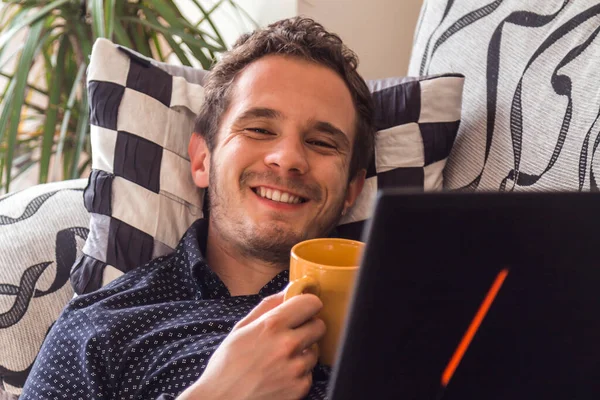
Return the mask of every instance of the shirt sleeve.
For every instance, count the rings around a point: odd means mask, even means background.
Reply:
[[[83,400],[101,398],[111,398],[112,391],[107,370],[102,357],[103,350],[95,328],[87,316],[80,310],[73,310],[65,309],[48,334],[35,361],[19,400],[40,399],[60,399]]]

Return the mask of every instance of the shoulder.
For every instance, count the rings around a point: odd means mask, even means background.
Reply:
[[[103,287],[93,292],[75,297],[66,308],[66,313],[80,310],[88,316],[101,309],[120,308],[142,303],[151,298],[146,295],[159,287],[179,286],[179,282],[182,278],[182,273],[177,265],[177,256],[175,252],[171,254],[159,257],[142,266],[132,269]]]
[[[201,243],[205,241],[207,226],[206,220],[200,219],[191,226],[181,239],[174,251],[166,255],[155,258],[146,264],[132,269],[107,285],[91,293],[79,296],[72,300],[68,307],[72,310],[82,309],[89,313],[95,310],[134,307],[163,301],[184,300],[194,296],[197,289],[192,269],[203,260]]]

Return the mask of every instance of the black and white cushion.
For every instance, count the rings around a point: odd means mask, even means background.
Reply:
[[[370,217],[378,189],[393,187],[405,187],[415,191],[438,191],[443,189],[443,172],[460,124],[462,91],[464,80],[461,74],[445,74],[419,78],[389,78],[367,82],[375,102],[375,123],[377,131],[375,143],[375,155],[368,170],[365,185],[355,205],[342,220],[338,229],[340,236],[357,240],[361,239],[364,222]]]
[[[93,170],[84,196],[86,208],[92,213],[89,237],[83,250],[84,255],[75,266],[71,279],[76,292],[80,294],[93,291],[126,272],[172,250],[193,221],[203,216],[203,191],[197,188],[192,181],[187,150],[195,116],[203,101],[203,71],[165,65],[142,57],[132,51],[115,45],[104,39],[98,39],[93,49],[88,77],[88,88],[91,107]],[[339,236],[360,239],[363,223],[370,215],[377,189],[382,187],[399,186],[421,191],[441,190],[443,186],[443,169],[459,126],[463,83],[463,77],[457,74],[417,78],[393,78],[368,82],[376,104],[377,135],[375,157],[368,172],[366,185],[356,204],[340,223]]]
[[[409,74],[424,75],[445,72],[457,72],[466,76],[461,127],[445,173],[447,188],[455,190],[545,191],[550,190],[598,191],[600,128],[600,5],[597,0],[486,0],[471,0],[453,1],[425,0],[415,38]]]
[[[99,39],[94,45],[88,72],[88,90],[91,110],[92,172],[84,195],[86,208],[92,215],[89,237],[84,248],[84,255],[76,265],[71,280],[78,294],[95,290],[125,272],[154,258],[172,251],[187,228],[202,215],[203,191],[197,188],[192,181],[187,148],[195,117],[203,101],[203,89],[201,85],[205,71],[155,62],[104,39]]]
[[[83,191],[87,180],[82,179],[35,186],[0,198],[0,396],[19,395],[46,334],[62,309],[73,296],[73,290],[68,280],[71,268],[80,254],[88,233],[89,215],[83,205]]]

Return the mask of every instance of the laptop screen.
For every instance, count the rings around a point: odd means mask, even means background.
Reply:
[[[387,191],[378,197],[374,216],[362,239],[367,243],[343,339],[330,385],[330,399],[398,398],[407,399],[447,399],[596,398],[600,395],[600,276],[600,194],[583,193],[477,194],[407,194],[401,191]]]

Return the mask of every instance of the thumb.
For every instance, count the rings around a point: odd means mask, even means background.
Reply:
[[[283,303],[284,295],[284,291],[265,298],[248,314],[235,325],[234,330],[239,329],[253,322],[266,313],[275,308]]]

